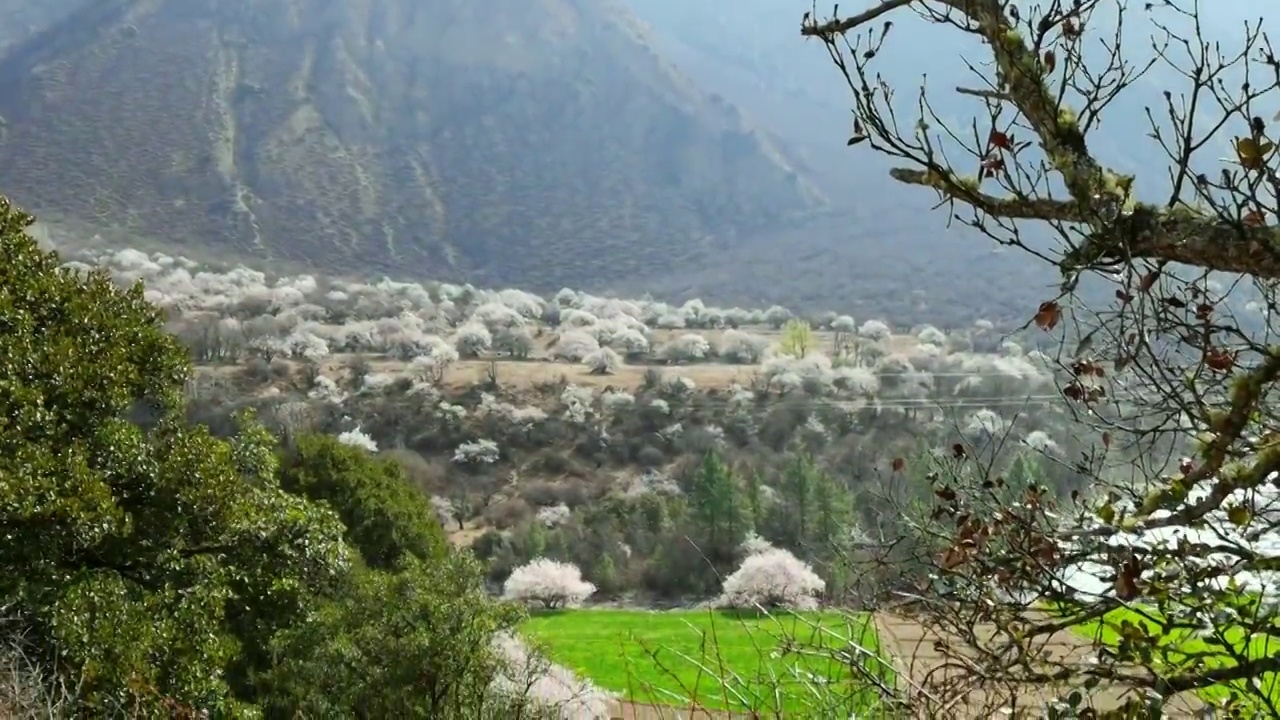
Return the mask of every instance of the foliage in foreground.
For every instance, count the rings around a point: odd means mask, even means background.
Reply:
[[[320,712],[327,717],[355,717],[372,708],[400,717],[477,717],[490,680],[499,670],[490,639],[516,619],[482,594],[475,564],[449,555],[428,499],[409,491],[399,471],[327,438],[304,438],[285,456],[283,473],[273,437],[245,414],[234,437],[219,439],[184,420],[183,391],[189,368],[186,354],[138,287],[120,291],[105,273],[77,274],[40,249],[24,231],[31,219],[0,198],[0,531],[0,603],[36,674],[76,691],[75,715],[158,717],[199,709],[230,718]]]
[[[954,658],[979,656],[987,660],[947,679],[934,695],[947,698],[974,688],[1061,681],[1064,700],[1106,686],[1133,691],[1126,706],[1094,717],[1149,717],[1194,694],[1217,696],[1232,717],[1280,716],[1270,696],[1268,676],[1280,669],[1280,608],[1277,604],[1280,524],[1274,481],[1280,466],[1280,349],[1275,342],[1280,274],[1280,160],[1273,129],[1280,63],[1261,21],[1240,27],[1230,42],[1214,36],[1213,7],[1177,0],[1128,6],[1096,0],[1031,4],[981,0],[883,0],[854,16],[803,19],[802,34],[821,40],[853,97],[855,130],[847,144],[893,157],[893,179],[937,194],[953,218],[1049,264],[1063,277],[1057,292],[1026,312],[1032,324],[1062,344],[1063,398],[1077,413],[1083,448],[1075,465],[1092,492],[1061,504],[1040,488],[1009,488],[981,449],[962,442],[932,461],[933,513],[915,522],[939,591],[918,602],[921,621],[961,639],[949,650]],[[973,98],[974,118],[953,124],[933,113],[932,89],[897,94],[877,70],[890,29],[908,4],[920,20],[979,39],[987,61],[971,63],[973,82],[954,90]],[[1132,142],[1155,142],[1171,165],[1136,177],[1111,164],[1093,132],[1114,102],[1146,104],[1149,127],[1133,129]],[[1151,618],[1103,638],[1088,658],[1053,657],[1043,641],[1064,629],[1142,610]],[[1186,86],[1154,88],[1139,78],[1154,64],[1171,68]],[[1109,471],[1125,461],[1139,471],[1137,482],[1109,483]],[[1182,657],[1196,645],[1213,651],[1195,662]],[[1066,617],[1038,612],[1045,604],[1072,609]],[[1160,92],[1145,100],[1135,98],[1144,88]],[[1267,599],[1254,603],[1242,588]],[[993,631],[972,633],[979,622]]]

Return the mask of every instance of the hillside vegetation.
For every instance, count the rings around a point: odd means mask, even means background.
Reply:
[[[125,251],[81,256],[91,264],[107,266],[119,282],[145,281],[148,297],[169,311],[169,326],[191,349],[198,365],[189,387],[195,419],[221,429],[235,412],[250,407],[284,437],[318,431],[340,436],[403,463],[413,484],[432,499],[454,543],[475,547],[496,587],[515,566],[544,554],[578,563],[603,596],[694,600],[716,593],[720,579],[741,558],[739,546],[754,533],[818,565],[833,599],[890,591],[909,579],[899,566],[883,577],[841,566],[858,537],[907,532],[885,516],[886,490],[922,494],[937,461],[925,449],[970,444],[1018,483],[1046,484],[1064,493],[1084,488],[1068,460],[1075,453],[1069,413],[1056,386],[1067,369],[1026,343],[994,331],[985,321],[948,333],[930,326],[893,328],[881,320],[822,313],[804,317],[781,307],[746,309],[601,297],[567,289],[547,298],[516,289],[496,291],[453,284],[359,283],[304,276],[271,277],[246,268],[211,273],[182,258]],[[706,538],[710,523],[728,528],[690,554],[689,538]],[[902,458],[912,481],[900,486],[894,460]],[[697,497],[720,498],[699,511]]]

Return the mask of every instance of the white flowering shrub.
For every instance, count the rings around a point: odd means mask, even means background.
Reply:
[[[492,345],[493,339],[489,330],[483,323],[476,321],[471,321],[458,328],[453,337],[453,345],[460,357],[473,358],[489,350]]]
[[[763,317],[764,321],[775,329],[779,329],[789,320],[793,319],[794,315],[791,311],[781,306],[775,305],[766,310]]]
[[[748,534],[739,547],[739,551],[744,557],[748,557],[766,552],[774,548],[771,543],[753,531]]]
[[[572,308],[568,308],[561,311],[560,320],[561,325],[567,328],[580,329],[588,329],[593,327],[600,321],[595,314],[586,311]]]
[[[615,374],[622,364],[622,359],[615,351],[608,347],[601,347],[583,358],[583,364],[587,366],[592,374],[601,375],[610,375]]]
[[[503,599],[515,601],[540,603],[546,609],[578,606],[596,592],[596,587],[582,578],[580,569],[575,565],[543,558],[536,558],[527,564],[515,569],[504,584]]]
[[[692,333],[687,333],[676,338],[662,347],[662,355],[670,361],[679,363],[688,362],[697,362],[705,360],[711,351],[711,345],[703,336]]]
[[[563,524],[569,520],[572,512],[564,502],[554,505],[540,508],[536,514],[536,520],[547,527],[555,527]]]
[[[880,392],[880,380],[872,369],[861,366],[841,366],[833,369],[834,385],[841,390],[860,397],[874,397]]]
[[[537,406],[519,406],[499,400],[491,394],[482,393],[477,409],[482,415],[488,415],[498,417],[523,430],[531,429],[535,424],[548,418],[546,412]]]
[[[576,363],[582,362],[591,354],[600,349],[600,343],[592,333],[582,330],[567,330],[561,334],[553,350],[553,357]]]
[[[329,377],[321,375],[316,377],[313,386],[307,394],[310,398],[336,404],[340,404],[347,399],[346,393],[341,389],[336,381]]]
[[[430,498],[432,507],[438,519],[443,526],[447,527],[456,521],[457,513],[456,507],[450,499],[442,496],[435,495]]]
[[[608,344],[628,356],[633,358],[649,354],[651,347],[649,340],[640,330],[628,327],[620,330],[612,335]]]
[[[762,337],[741,331],[731,329],[725,331],[720,340],[718,351],[721,358],[726,362],[740,364],[754,364],[760,362],[768,346],[768,340]]]
[[[502,329],[524,326],[526,318],[517,310],[501,302],[489,302],[478,306],[472,314],[472,321],[483,323],[490,332],[496,332]]]
[[[455,450],[453,462],[460,464],[492,464],[497,462],[500,457],[500,449],[494,441],[487,439],[481,439],[474,441],[462,442]]]
[[[682,314],[678,312],[666,312],[656,318],[653,323],[655,327],[662,329],[680,329],[687,326],[687,318]]]
[[[635,403],[635,396],[624,391],[613,390],[605,392],[601,397],[601,405],[603,410],[607,412],[616,412],[633,407]]]
[[[1029,433],[1025,436],[1022,442],[1027,446],[1039,452],[1054,455],[1061,454],[1061,448],[1058,443],[1054,440],[1045,432],[1040,430],[1036,430]]]
[[[811,353],[802,358],[798,358],[788,355],[778,355],[768,359],[761,366],[761,375],[771,386],[784,393],[797,391],[807,387],[818,395],[829,393],[833,389],[836,376],[829,356],[818,353]]]
[[[339,434],[337,439],[340,443],[362,448],[370,452],[377,452],[378,447],[375,441],[358,427],[353,429]]]
[[[440,401],[436,407],[436,416],[443,422],[448,425],[459,426],[469,413],[466,408],[460,405],[450,403],[446,401]]]
[[[385,389],[395,383],[396,377],[390,373],[370,373],[364,376],[361,381],[360,392],[378,392]]]
[[[994,410],[983,408],[975,412],[970,416],[965,428],[967,434],[978,436],[1000,437],[1009,429],[1010,423]]]
[[[679,398],[686,397],[694,393],[697,387],[695,381],[685,376],[674,376],[664,385],[663,389],[666,394],[670,396]]]
[[[858,335],[863,338],[875,342],[879,342],[889,339],[891,332],[889,326],[882,321],[876,320],[867,320],[858,330]]]
[[[817,609],[819,597],[825,589],[825,583],[809,566],[784,549],[770,547],[750,554],[736,571],[725,579],[717,604],[722,607],[735,608],[762,607],[766,609],[779,607],[800,610]]]
[[[594,401],[594,394],[591,388],[569,385],[561,392],[560,401],[565,408],[564,418],[570,422],[580,424],[586,422],[591,415]]]
[[[922,344],[944,347],[947,342],[947,335],[935,327],[927,325],[920,330],[917,335],[917,340]]]
[[[315,333],[301,330],[293,333],[284,339],[283,343],[286,353],[292,357],[315,361],[321,360],[330,354],[330,349],[327,341]]]
[[[428,336],[423,344],[425,352],[414,357],[410,364],[416,374],[425,379],[435,383],[440,382],[448,368],[458,361],[459,357],[458,351],[442,338],[435,336]]]

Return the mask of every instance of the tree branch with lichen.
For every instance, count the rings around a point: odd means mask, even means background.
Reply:
[[[1068,250],[1059,266],[1065,276],[1090,268],[1139,259],[1187,264],[1219,272],[1249,273],[1262,278],[1280,279],[1280,230],[1225,221],[1215,216],[1138,203],[1122,214],[1113,209],[1128,200],[1129,184],[1117,182],[1122,176],[1103,166],[1093,157],[1073,113],[1060,105],[1045,82],[1043,63],[1008,19],[1000,0],[933,0],[971,19],[991,48],[1001,88],[986,94],[1013,104],[1035,132],[1052,167],[1059,173],[1073,200],[1059,201],[996,198],[961,183],[939,178],[936,172],[896,169],[890,172],[896,181],[935,188],[990,215],[1007,218],[1070,222],[1088,226],[1082,243]],[[912,4],[912,0],[886,0],[855,16],[802,24],[802,35],[821,38],[828,43],[894,10]]]

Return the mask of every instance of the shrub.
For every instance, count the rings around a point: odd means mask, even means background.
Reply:
[[[761,607],[765,609],[779,607],[801,610],[817,608],[817,597],[825,590],[825,582],[806,564],[786,550],[778,548],[770,548],[750,554],[735,572],[725,579],[722,592],[716,603],[723,607],[738,608]]]
[[[602,375],[610,375],[616,373],[622,362],[617,353],[608,347],[601,347],[586,356],[582,363],[589,367],[591,374]]]
[[[501,454],[498,446],[494,441],[486,439],[461,443],[456,449],[453,458],[453,462],[461,464],[492,464],[497,462]]]
[[[663,357],[674,362],[698,362],[706,359],[711,349],[710,343],[701,335],[689,333],[675,339],[662,348]]]
[[[889,326],[884,322],[877,320],[868,320],[858,329],[858,335],[865,339],[875,342],[883,341],[889,338],[891,333]]]
[[[598,340],[591,333],[581,330],[566,330],[560,337],[554,348],[553,355],[557,358],[563,359],[573,362],[581,362],[592,353],[596,352],[600,347]]]
[[[582,578],[580,569],[575,565],[543,558],[536,558],[527,564],[516,569],[507,580],[504,586],[504,598],[510,600],[541,603],[544,608],[553,609],[578,605],[594,594],[596,587]]]
[[[736,330],[726,330],[722,336],[719,348],[719,354],[726,362],[741,364],[754,364],[760,362],[768,345],[768,341],[763,337]]]
[[[505,353],[514,359],[527,359],[534,348],[535,344],[527,329],[522,328],[508,328],[501,330],[493,339],[493,349],[499,352]]]
[[[477,321],[473,321],[461,326],[454,335],[453,342],[455,348],[460,357],[473,358],[478,356],[489,349],[492,344],[492,335],[485,325]]]

